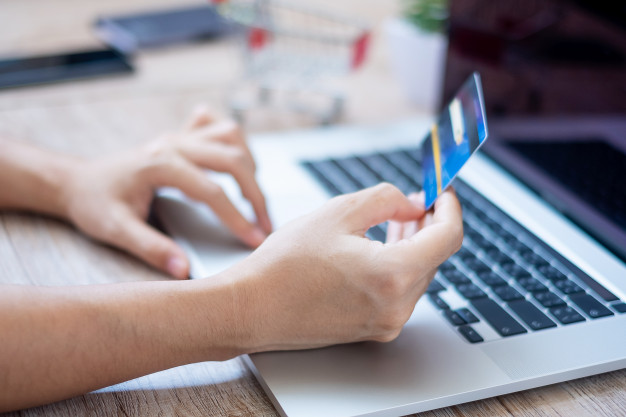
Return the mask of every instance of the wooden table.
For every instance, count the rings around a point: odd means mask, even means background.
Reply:
[[[112,152],[146,141],[164,131],[176,129],[196,103],[206,102],[224,114],[230,83],[236,80],[239,61],[231,40],[180,46],[142,52],[136,59],[137,74],[40,87],[0,91],[0,135],[39,144],[48,148],[88,156]],[[201,363],[164,371],[69,400],[8,415],[141,415],[276,416],[276,411],[242,360],[238,358],[222,363]],[[166,279],[164,276],[124,253],[89,240],[65,223],[35,215],[3,212],[0,216],[0,282],[41,285],[83,284]],[[115,13],[189,3],[172,0],[99,1],[93,0],[0,0],[0,55],[31,54],[92,47],[97,45],[89,25],[98,14]],[[599,415],[626,415],[626,369],[579,380],[425,413],[424,416]],[[350,123],[381,123],[409,117],[420,110],[407,105],[388,70],[383,40],[377,37],[367,68],[348,80],[348,108],[343,121]],[[247,129],[251,133],[313,125],[312,119],[285,113],[260,113],[250,117]],[[374,22],[379,33],[382,19],[396,13],[389,0],[345,0],[332,5],[355,13]]]

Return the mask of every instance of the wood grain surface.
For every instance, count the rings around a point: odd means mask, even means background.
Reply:
[[[165,131],[176,129],[197,103],[207,103],[219,113],[228,113],[225,104],[240,69],[239,57],[231,39],[143,51],[135,57],[136,74],[37,87],[0,91],[0,135],[37,144],[47,148],[80,155],[91,156],[114,152],[151,139]],[[59,403],[6,414],[10,416],[44,416],[107,415],[139,416],[152,415],[203,416],[277,416],[276,411],[240,357],[223,363],[207,362],[172,369],[143,377]],[[0,282],[39,285],[85,284],[168,279],[161,274],[122,252],[91,241],[63,222],[31,214],[5,212],[0,215]],[[98,15],[190,4],[194,0],[108,0],[0,0],[0,56],[23,55],[92,48],[99,45],[89,26]],[[423,413],[422,416],[626,416],[626,371],[622,370],[533,390]],[[347,79],[348,107],[342,121],[347,123],[381,123],[406,118],[420,111],[406,103],[389,70],[380,28],[383,20],[396,12],[397,5],[392,0],[319,0],[318,4],[353,13],[370,22],[375,29],[375,40],[367,67]],[[249,117],[246,127],[249,133],[313,126],[313,119],[284,112],[260,112]]]

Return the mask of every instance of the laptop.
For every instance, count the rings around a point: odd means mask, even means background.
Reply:
[[[626,22],[622,6],[599,2],[554,0],[528,3],[510,0],[452,0],[443,104],[473,70],[481,73],[491,138],[463,169],[454,184],[464,209],[465,234],[462,249],[443,264],[398,338],[390,343],[365,342],[310,350],[253,354],[244,358],[281,415],[292,417],[325,416],[402,416],[624,368],[626,363],[626,190]],[[271,215],[277,226],[312,210],[332,196],[353,191],[387,180],[406,192],[418,190],[421,182],[420,143],[433,120],[418,118],[385,126],[333,127],[316,130],[257,135],[250,142],[259,166],[258,179],[266,194]],[[193,278],[207,277],[228,267],[249,254],[207,208],[169,189],[157,201],[156,211],[168,232],[183,246],[191,258]],[[244,213],[253,215],[231,178],[212,173]],[[385,224],[369,229],[370,239],[385,240]]]

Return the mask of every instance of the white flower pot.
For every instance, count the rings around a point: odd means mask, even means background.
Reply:
[[[445,61],[447,49],[447,37],[439,33],[428,33],[421,30],[412,24],[402,19],[391,19],[384,24],[392,70],[408,100],[425,111],[432,113],[436,112],[440,103],[445,69]]]

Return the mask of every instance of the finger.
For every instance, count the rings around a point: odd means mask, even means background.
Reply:
[[[233,145],[243,145],[247,148],[245,136],[239,125],[231,119],[226,119],[204,126],[198,131],[198,135],[206,141],[216,141]]]
[[[203,105],[198,105],[194,110],[188,121],[185,124],[184,129],[189,131],[190,130],[194,130],[214,123],[215,118],[209,110],[207,106]]]
[[[407,239],[413,236],[418,230],[418,222],[416,221],[410,221],[412,222],[408,222],[404,223],[403,231],[401,239]]]
[[[425,195],[424,191],[420,191],[419,193],[412,193],[408,195],[408,198],[411,202],[413,204],[419,209],[424,212],[426,211],[425,208]]]
[[[161,167],[158,172],[158,177],[154,179],[160,186],[170,186],[178,188],[192,199],[203,202],[208,205],[224,224],[228,228],[241,240],[249,246],[255,248],[259,246],[268,235],[257,226],[251,223],[242,215],[228,198],[224,191],[219,185],[212,181],[199,169],[187,161],[181,158],[179,162],[172,162]]]
[[[204,129],[201,136],[204,138],[204,142],[218,142],[238,147],[252,162],[253,169],[257,170],[254,158],[248,146],[244,133],[238,124],[231,120],[225,120]]]
[[[388,183],[383,183],[373,187],[335,199],[336,209],[340,210],[341,225],[349,228],[351,232],[355,233],[364,234],[370,227],[388,220],[393,220],[403,222],[413,220],[417,220],[423,214],[423,210],[421,210],[417,207],[396,187]]]
[[[393,243],[397,242],[402,239],[403,235],[403,228],[404,226],[402,222],[399,222],[391,220],[388,222],[386,238],[386,243]]]
[[[409,200],[421,211],[421,215],[419,220],[406,223],[403,230],[403,234],[402,238],[409,238],[415,234],[419,230],[419,226],[423,219],[426,214],[425,205],[425,195],[423,191],[419,193],[413,193],[408,196]]]
[[[434,268],[439,265],[459,249],[463,238],[462,214],[460,205],[453,191],[446,191],[437,199],[430,223],[408,239],[402,240],[388,249],[395,251],[397,255],[406,260],[408,266],[415,268]]]
[[[189,277],[189,262],[183,250],[171,239],[159,232],[131,213],[123,209],[117,217],[118,224],[122,227],[117,228],[114,234],[105,239],[108,243],[123,249],[139,258],[158,269],[163,271],[178,279],[185,279]]]
[[[408,222],[400,222],[389,220],[387,228],[387,236],[386,243],[394,243],[402,239],[405,239],[410,237],[418,231],[418,221],[413,220]],[[413,205],[417,208],[424,212],[424,192],[413,193],[408,196],[408,198]]]
[[[196,132],[196,137],[201,139],[194,143],[206,145],[207,144],[216,144],[216,143],[233,146],[245,155],[251,162],[254,171],[257,168],[252,154],[246,142],[244,133],[238,125],[233,120],[223,120],[205,127]]]
[[[186,147],[183,153],[185,157],[198,166],[220,172],[225,172],[231,174],[237,182],[240,188],[242,194],[251,204],[255,213],[259,226],[267,233],[271,233],[272,229],[272,224],[268,213],[265,196],[256,180],[255,173],[254,164],[249,153],[242,152],[240,148],[219,144],[204,144],[202,145]]]

